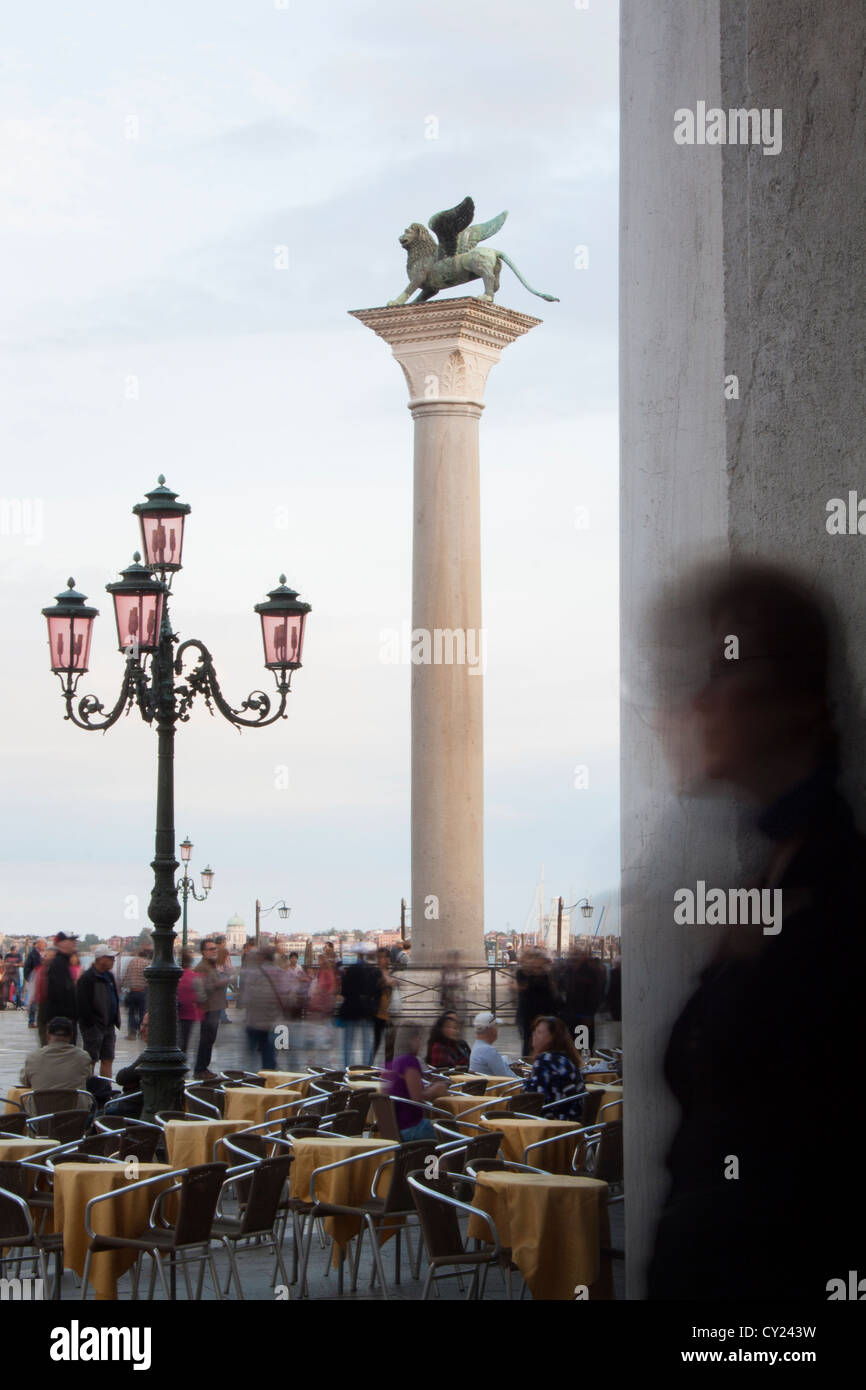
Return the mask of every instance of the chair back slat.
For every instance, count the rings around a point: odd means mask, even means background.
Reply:
[[[174,1229],[174,1247],[207,1243],[209,1239],[218,1200],[228,1166],[224,1163],[211,1163],[190,1167],[180,1180],[179,1208]]]
[[[391,1141],[400,1142],[402,1138],[396,1115],[395,1103],[390,1097],[373,1092],[371,1101],[378,1132],[381,1138]]]
[[[292,1154],[263,1159],[250,1174],[241,1229],[244,1236],[268,1233],[273,1228],[282,1195],[293,1160]]]
[[[435,1178],[426,1178],[422,1170],[411,1173],[418,1186],[411,1185],[410,1190],[418,1215],[428,1255],[433,1259],[442,1259],[465,1252],[456,1209],[437,1199],[437,1192],[450,1197],[455,1196],[454,1181],[446,1174],[441,1173]]]

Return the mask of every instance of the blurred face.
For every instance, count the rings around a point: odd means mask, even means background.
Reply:
[[[216,962],[217,951],[217,947],[215,943],[208,943],[203,948],[202,953],[204,958],[212,962]]]
[[[114,962],[113,957],[107,957],[103,956],[96,959],[94,963],[96,969],[98,973],[107,973],[112,969]]]
[[[450,1015],[445,1018],[443,1025],[443,1032],[445,1036],[450,1039],[457,1039],[459,1036],[459,1026],[456,1016]]]
[[[67,939],[67,940],[57,943],[56,950],[66,955],[71,955],[75,953],[76,947],[75,941]]]
[[[534,1027],[532,1035],[532,1046],[535,1051],[540,1052],[549,1050],[553,1040],[552,1032],[548,1023],[543,1020],[539,1020]]]

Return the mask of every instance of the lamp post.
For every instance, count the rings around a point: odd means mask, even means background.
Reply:
[[[185,952],[187,948],[187,903],[190,896],[196,901],[201,902],[206,900],[213,885],[214,871],[208,866],[201,871],[201,881],[202,893],[200,897],[196,892],[194,881],[188,875],[187,869],[191,856],[193,846],[188,837],[180,844],[181,859],[184,869],[183,875],[178,881],[177,886],[182,898],[182,947]]]
[[[260,918],[267,915],[274,910],[278,910],[279,916],[284,919],[288,918],[291,908],[287,906],[283,899],[266,909],[262,909],[261,902],[257,899],[255,905],[255,943],[257,948],[260,943]]]
[[[262,728],[284,718],[293,670],[300,668],[306,618],[310,609],[284,581],[254,608],[260,614],[266,667],[274,673],[278,701],[257,689],[235,710],[223,696],[209,650],[196,638],[181,642],[171,628],[168,605],[173,574],[181,569],[184,522],[191,509],[159,477],[158,486],[132,508],[139,518],[145,563],[138,553],[119,581],[106,586],[114,601],[119,646],[127,661],[118,699],[109,713],[95,695],[78,696],[77,687],[88,666],[93,623],[98,613],[75,588],[72,579],[53,607],[45,608],[52,671],[59,676],[67,718],[84,731],[106,731],[136,704],[145,722],[156,727],[158,740],[154,884],[147,914],[153,923],[154,961],[147,969],[149,1026],[148,1045],[141,1062],[144,1119],[152,1118],[159,1109],[180,1109],[186,1060],[178,1046],[176,994],[180,970],[173,960],[174,927],[182,913],[175,880],[174,781],[174,726],[189,719],[194,699],[201,695],[212,716],[215,708],[236,727]],[[185,672],[185,656],[197,653],[196,664]]]
[[[557,920],[557,953],[561,955],[561,943],[563,912],[566,910],[570,911],[580,906],[582,914],[585,919],[590,919],[594,912],[594,907],[586,897],[569,906],[568,908],[564,908],[562,896],[558,898]]]

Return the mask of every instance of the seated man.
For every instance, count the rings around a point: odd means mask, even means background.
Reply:
[[[491,1012],[485,1011],[477,1014],[473,1020],[476,1038],[470,1054],[469,1067],[471,1071],[485,1075],[491,1075],[515,1078],[515,1074],[498,1050],[493,1046],[498,1036],[498,1026],[500,1022]]]
[[[75,1026],[69,1018],[59,1016],[50,1020],[47,1026],[48,1041],[46,1046],[37,1049],[26,1056],[20,1075],[20,1085],[30,1087],[33,1091],[62,1090],[72,1092],[86,1088],[91,1075],[92,1063],[88,1053],[73,1044]],[[77,1097],[77,1108],[87,1108],[83,1097]],[[33,1114],[32,1103],[24,1102]]]

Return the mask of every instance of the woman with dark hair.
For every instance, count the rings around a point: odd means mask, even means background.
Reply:
[[[742,562],[688,578],[679,607],[679,647],[702,659],[703,676],[669,722],[674,745],[694,750],[690,781],[697,788],[725,786],[752,807],[751,828],[765,839],[765,869],[755,885],[774,911],[732,916],[669,1036],[664,1075],[682,1110],[667,1160],[671,1181],[648,1273],[648,1297],[655,1299],[826,1299],[833,1281],[863,1262],[865,1207],[862,1183],[847,1189],[842,1220],[813,1206],[804,1188],[803,1137],[816,1096],[823,1116],[836,1116],[844,1142],[846,1117],[851,1117],[851,1076],[860,1056],[864,939],[863,868],[866,846],[837,787],[839,763],[829,671],[842,669],[835,618],[812,586],[770,565]],[[748,1058],[732,1067],[731,1055],[742,1047]]]
[[[470,1047],[460,1036],[460,1026],[457,1014],[450,1011],[442,1014],[435,1022],[429,1036],[425,1061],[435,1069],[440,1068],[469,1067]]]
[[[531,1036],[533,1064],[531,1073],[526,1085],[527,1090],[543,1092],[546,1104],[563,1101],[553,1113],[556,1119],[577,1120],[582,1117],[585,1086],[580,1066],[580,1059],[564,1022],[553,1015],[537,1017],[533,1023]]]

